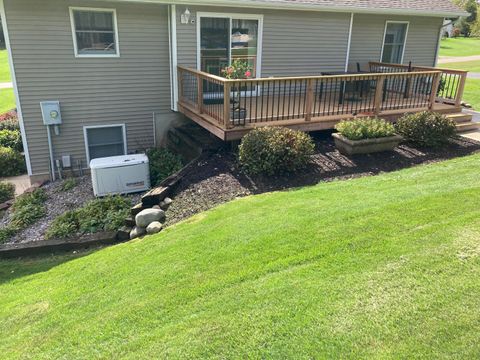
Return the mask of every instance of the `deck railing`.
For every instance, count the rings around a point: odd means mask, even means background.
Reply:
[[[436,101],[449,104],[453,104],[457,106],[461,105],[463,95],[468,72],[469,71],[456,70],[443,68],[409,65],[395,64],[376,62],[370,62],[369,64],[371,72],[378,73],[394,73],[405,72],[428,71],[441,71],[442,74],[437,92],[437,96]]]
[[[379,115],[386,111],[397,110],[425,110],[432,109],[435,102],[442,72],[435,70],[408,72],[401,71],[395,72],[383,71],[379,73],[344,75],[270,78],[238,80],[227,79],[184,67],[178,66],[178,72],[180,105],[225,129],[254,124],[286,124],[293,121],[316,121],[348,115]]]

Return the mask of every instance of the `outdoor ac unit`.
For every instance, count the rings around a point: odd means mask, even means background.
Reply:
[[[148,157],[144,154],[135,154],[137,155],[116,156],[112,157],[98,158],[91,160],[90,165],[92,179],[92,183],[95,196],[103,196],[111,194],[124,194],[144,191],[150,189],[149,162]]]

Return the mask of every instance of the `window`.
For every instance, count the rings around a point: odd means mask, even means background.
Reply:
[[[386,25],[381,60],[382,62],[391,63],[402,63],[405,49],[405,43],[406,41],[409,23],[407,22],[387,22]]]
[[[126,144],[125,125],[120,125],[97,126],[89,127],[84,127],[84,135],[88,162],[96,158],[113,156],[124,155],[126,154]]]
[[[74,47],[76,57],[115,57],[119,56],[118,45],[118,35],[115,10],[109,9],[70,8],[70,12],[72,27]]]

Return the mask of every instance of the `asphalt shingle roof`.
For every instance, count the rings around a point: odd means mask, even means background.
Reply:
[[[368,12],[371,11],[380,11],[396,13],[419,13],[427,15],[432,14],[447,16],[451,15],[451,17],[468,14],[448,0],[247,0],[246,3],[253,3],[273,5],[284,5],[303,7],[313,7],[326,8],[332,10],[336,9],[341,10],[343,9],[353,11],[355,10]],[[242,1],[237,0],[236,3],[241,5]]]

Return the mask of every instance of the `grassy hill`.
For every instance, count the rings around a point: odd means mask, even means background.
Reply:
[[[478,174],[480,154],[469,157],[368,178],[322,184],[293,191],[273,193],[236,200],[167,229],[158,235],[108,248],[76,258],[71,255],[0,262],[0,352],[3,358],[271,358],[426,358],[475,358],[480,352],[478,337],[480,330],[480,183]]]

